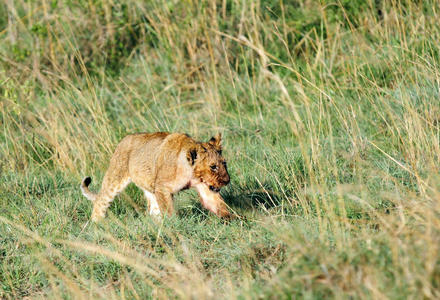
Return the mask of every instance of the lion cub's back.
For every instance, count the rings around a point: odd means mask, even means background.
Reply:
[[[158,151],[169,133],[163,132],[159,132],[155,133],[138,133],[129,135],[123,138],[115,150],[115,154],[119,153],[118,157],[126,157],[127,159],[125,163],[127,164],[129,176],[134,183],[143,188],[148,188],[151,182],[154,172],[154,164]]]
[[[127,149],[130,153],[129,154],[130,160],[136,160],[141,159],[146,157],[150,160],[154,157],[155,153],[160,147],[163,142],[168,135],[169,137],[169,133],[165,132],[158,132],[154,133],[138,133],[129,135],[123,138],[118,146],[123,149]],[[141,162],[135,162],[138,164]]]
[[[151,144],[151,146],[160,145],[163,141],[170,133],[166,132],[157,132],[155,133],[137,133],[128,135],[121,140],[120,144],[124,143],[128,145],[130,145],[129,148],[136,149],[140,147],[142,147],[148,144]]]

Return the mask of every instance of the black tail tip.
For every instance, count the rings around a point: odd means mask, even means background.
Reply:
[[[84,185],[87,187],[88,187],[92,180],[91,181],[91,177],[86,177],[83,181]]]

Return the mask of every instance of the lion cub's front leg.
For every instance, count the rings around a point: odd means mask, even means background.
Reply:
[[[228,211],[227,206],[220,194],[216,192],[211,191],[207,185],[200,183],[195,186],[196,189],[200,197],[200,200],[203,206],[215,214],[219,217],[225,218],[230,216],[230,212]]]

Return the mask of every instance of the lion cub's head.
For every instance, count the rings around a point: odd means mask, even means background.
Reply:
[[[202,182],[208,185],[211,191],[219,192],[221,187],[227,185],[230,181],[230,177],[228,173],[225,159],[222,156],[221,135],[220,133],[211,138],[209,142],[205,143],[198,143],[195,148],[191,149],[188,153],[188,160],[193,166],[195,176]]]

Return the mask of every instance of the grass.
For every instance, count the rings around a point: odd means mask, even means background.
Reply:
[[[234,298],[243,299],[266,298],[351,298],[371,299],[434,298],[440,297],[440,207],[440,151],[439,50],[440,45],[439,6],[436,1],[319,1],[150,1],[146,4],[130,1],[17,1],[0,4],[0,173],[0,298],[10,299],[25,298]],[[221,192],[232,210],[247,218],[225,223],[203,209],[191,191],[175,195],[177,215],[155,223],[146,212],[146,203],[140,191],[133,185],[115,199],[104,222],[90,224],[91,204],[79,192],[80,179],[89,174],[94,178],[91,188],[97,190],[114,147],[125,134],[142,131],[185,132],[203,141],[220,131],[224,135],[224,149],[233,182]]]

